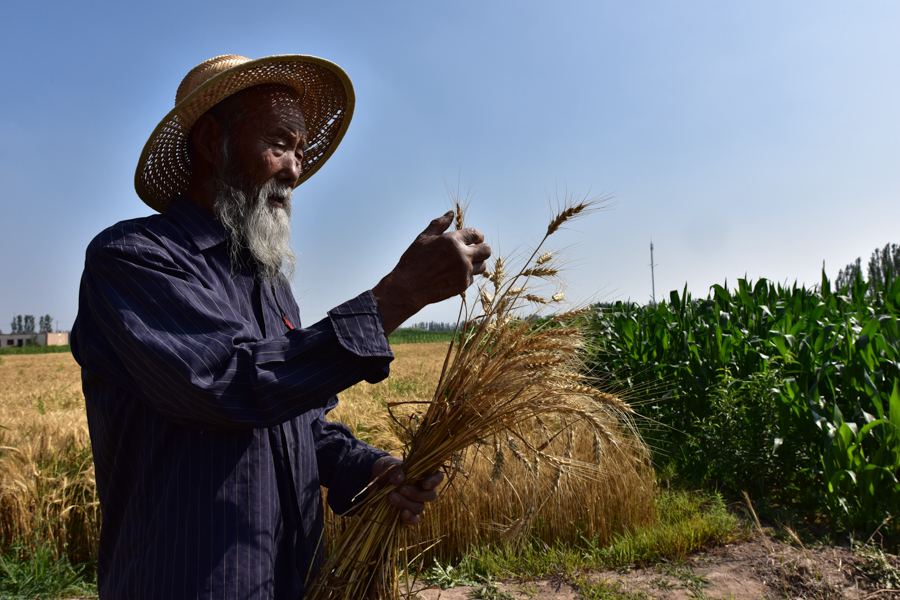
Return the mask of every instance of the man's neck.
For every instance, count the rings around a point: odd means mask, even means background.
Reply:
[[[192,201],[206,211],[211,215],[215,216],[214,208],[214,196],[210,192],[207,183],[209,179],[195,176],[191,178],[185,193]]]

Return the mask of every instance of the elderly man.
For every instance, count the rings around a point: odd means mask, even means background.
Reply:
[[[215,57],[192,70],[179,87],[175,107],[152,133],[139,162],[135,185],[141,199],[162,214],[118,223],[97,236],[88,247],[72,344],[82,374],[103,519],[98,560],[100,598],[300,598],[321,557],[323,518],[320,485],[328,488],[328,502],[336,513],[347,513],[371,485],[389,480],[401,486],[391,497],[405,523],[414,526],[441,479],[440,473],[414,485],[405,485],[399,460],[354,439],[347,427],[326,420],[326,413],[338,404],[335,394],[360,381],[376,382],[386,377],[392,354],[385,336],[424,306],[463,292],[491,254],[480,233],[472,229],[447,232],[453,213],[434,220],[403,254],[395,268],[372,289],[331,310],[326,319],[303,329],[288,281],[294,264],[288,234],[292,191],[330,157],[345,132],[354,108],[350,81],[336,65],[314,57],[290,55],[253,60],[235,56]]]

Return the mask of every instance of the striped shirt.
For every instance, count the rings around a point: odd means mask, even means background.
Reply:
[[[182,598],[301,598],[303,583],[319,562],[323,515],[320,485],[327,487],[329,505],[339,514],[351,509],[354,496],[367,485],[373,461],[385,454],[353,438],[346,426],[326,420],[326,413],[338,404],[335,394],[360,381],[378,382],[386,377],[392,356],[374,296],[368,291],[330,311],[328,317],[304,330],[288,282],[260,283],[245,254],[243,264],[233,266],[228,253],[228,235],[222,225],[186,197],[176,197],[164,214],[119,223],[98,235],[88,247],[72,341],[73,353],[81,368],[103,522],[99,544],[98,573],[101,599]]]

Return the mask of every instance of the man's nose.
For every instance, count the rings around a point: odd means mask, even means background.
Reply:
[[[302,162],[301,158],[293,154],[287,153],[281,157],[281,167],[278,174],[278,180],[293,187],[299,178],[302,172]]]

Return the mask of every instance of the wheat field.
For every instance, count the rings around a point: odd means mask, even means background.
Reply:
[[[32,547],[38,544],[50,546],[56,555],[78,563],[91,561],[95,553],[101,518],[95,489],[89,439],[80,384],[80,369],[70,354],[0,356],[0,543],[3,549],[14,543]],[[457,458],[455,480],[444,485],[438,501],[430,507],[416,533],[423,547],[431,547],[428,554],[444,561],[458,560],[469,546],[538,539],[547,544],[561,543],[576,544],[581,536],[603,542],[617,532],[651,521],[655,478],[645,457],[628,456],[622,452],[641,452],[640,448],[608,453],[602,475],[593,478],[561,477],[555,469],[521,459],[513,447],[506,447],[501,474],[498,478],[497,449],[486,440],[485,445]],[[447,349],[445,343],[395,345],[391,376],[378,384],[361,383],[341,394],[341,403],[329,418],[346,423],[361,439],[389,451],[398,452],[400,427],[388,417],[387,405],[391,403],[428,400],[432,397]],[[567,435],[577,456],[593,457],[597,450],[592,438],[574,428]],[[325,548],[343,520],[329,518]]]
[[[57,558],[64,556],[76,564],[93,560],[99,533],[100,513],[96,493],[93,466],[78,365],[69,353],[56,354],[14,355],[0,356],[0,486],[0,541],[5,549],[13,544],[33,549],[38,545],[50,546]]]

